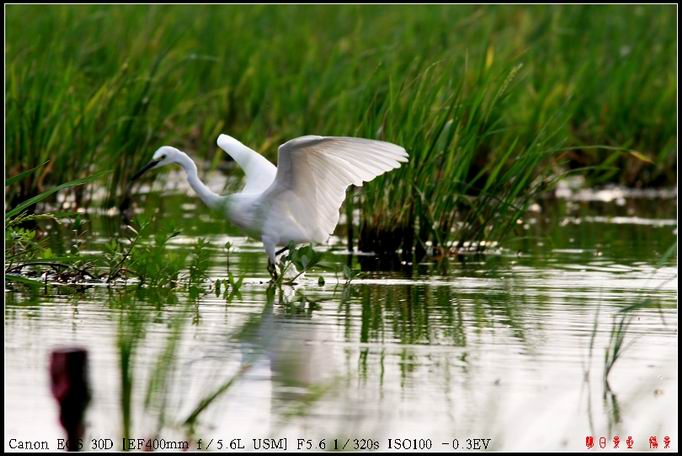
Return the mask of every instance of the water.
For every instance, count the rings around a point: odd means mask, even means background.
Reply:
[[[224,243],[233,242],[230,269],[247,277],[240,291],[229,300],[212,292],[208,282],[199,296],[186,290],[173,292],[94,284],[82,290],[54,285],[36,291],[17,286],[5,290],[5,449],[11,440],[47,440],[52,450],[62,436],[56,404],[50,395],[47,361],[51,349],[68,343],[88,348],[93,399],[88,410],[86,449],[93,439],[112,439],[117,450],[124,435],[119,343],[132,320],[138,322],[143,334],[133,352],[130,436],[134,438],[163,438],[167,449],[184,440],[193,448],[228,449],[230,444],[253,450],[264,443],[253,439],[286,437],[287,449],[373,449],[422,448],[445,451],[483,445],[496,450],[586,449],[586,437],[606,437],[610,449],[617,434],[622,448],[630,435],[636,449],[649,449],[649,436],[656,436],[661,449],[665,435],[677,450],[677,262],[675,254],[661,264],[660,259],[677,238],[675,199],[659,195],[618,193],[611,199],[601,191],[572,198],[569,190],[563,199],[541,201],[521,227],[526,234],[489,255],[426,261],[416,265],[382,262],[370,256],[350,256],[340,238],[325,253],[325,263],[362,267],[366,274],[346,285],[331,272],[309,274],[296,285],[269,295],[262,245],[239,236],[222,222],[211,219],[195,201],[182,194],[163,198],[151,193],[144,206],[147,213],[157,211],[163,224],[176,217],[182,234],[170,246],[186,254],[199,236],[209,239],[213,248],[210,280],[226,278]],[[604,384],[604,355],[618,311],[640,302],[626,334],[626,348]],[[92,213],[82,250],[96,252],[120,229],[118,216]],[[190,427],[185,421],[203,400],[216,394]],[[53,250],[68,248],[70,236],[68,226],[63,231]],[[164,356],[170,341],[177,341],[177,351]],[[318,276],[325,276],[325,286],[318,285]]]

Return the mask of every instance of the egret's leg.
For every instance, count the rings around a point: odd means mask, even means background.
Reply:
[[[265,250],[268,256],[268,271],[272,277],[275,282],[277,280],[276,261],[275,243],[270,240],[266,238],[261,238],[264,245]]]
[[[286,246],[281,249],[277,251],[276,252],[276,256],[278,256],[282,253],[288,250],[289,248],[290,247]]]
[[[278,276],[277,274],[276,267],[275,263],[273,263],[268,257],[268,264],[267,269],[271,276],[273,281],[276,281]]]

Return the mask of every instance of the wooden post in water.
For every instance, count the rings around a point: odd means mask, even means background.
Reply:
[[[79,449],[79,443],[84,434],[84,413],[90,399],[90,393],[88,385],[87,374],[88,367],[86,350],[77,346],[52,350],[50,364],[51,390],[60,407],[60,422],[67,435],[67,451],[75,451]]]

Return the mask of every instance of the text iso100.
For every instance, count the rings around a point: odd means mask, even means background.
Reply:
[[[394,439],[388,439],[388,450],[429,450],[433,447],[433,442],[429,439],[417,439],[398,438]]]

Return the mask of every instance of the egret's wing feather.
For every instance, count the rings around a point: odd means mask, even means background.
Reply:
[[[218,138],[217,145],[232,157],[244,171],[246,176],[246,184],[242,191],[248,193],[259,193],[265,191],[273,182],[277,172],[277,168],[273,164],[260,154],[246,146],[236,139],[222,133]]]
[[[352,184],[359,186],[390,170],[397,168],[409,158],[405,149],[397,145],[381,141],[347,137],[304,136],[290,141],[279,147],[277,174],[271,187],[264,192],[263,198],[268,201],[268,211],[265,215],[265,224],[274,226],[287,224],[294,231],[289,237],[296,238],[296,232],[302,238],[323,242],[334,231],[339,219],[339,209],[344,199],[347,187]]]

